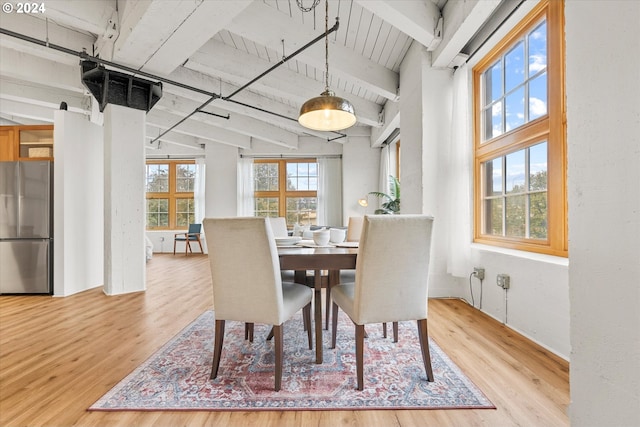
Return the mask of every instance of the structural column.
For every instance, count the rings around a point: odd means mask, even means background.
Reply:
[[[121,294],[145,290],[145,278],[146,280],[144,239],[145,225],[144,189],[145,163],[144,151],[145,121],[145,111],[109,104],[104,111],[105,180],[104,185],[104,234],[105,240],[104,292],[109,295]]]

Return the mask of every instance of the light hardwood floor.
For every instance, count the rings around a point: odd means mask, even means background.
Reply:
[[[569,364],[459,300],[431,299],[429,305],[429,334],[496,406],[496,410],[305,411],[241,412],[87,412],[88,407],[201,313],[212,306],[209,272],[206,256],[156,255],[147,265],[147,292],[108,297],[98,288],[65,298],[38,296],[0,296],[0,425],[5,427],[40,426],[101,426],[341,426],[568,426],[567,408],[569,401]]]

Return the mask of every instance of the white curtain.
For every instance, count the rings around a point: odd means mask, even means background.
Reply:
[[[342,226],[342,163],[340,158],[318,158],[318,188],[317,193],[318,197],[317,214],[317,225]]]
[[[196,173],[195,171],[194,194],[194,205],[195,223],[201,223],[205,215],[205,193],[206,171],[205,159],[200,157],[195,159]]]
[[[464,64],[455,71],[453,81],[452,124],[448,161],[448,187],[447,192],[449,196],[448,205],[449,231],[447,261],[447,272],[457,277],[467,277],[470,267],[471,219],[471,157],[472,153],[470,100],[472,92],[471,92],[468,66]]]
[[[253,158],[239,158],[238,169],[238,191],[237,210],[238,216],[254,216],[255,205],[254,192]]]

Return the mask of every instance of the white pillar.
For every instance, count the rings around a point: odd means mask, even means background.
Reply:
[[[105,177],[104,223],[105,243],[105,267],[104,292],[109,295],[121,294],[145,290],[145,278],[146,280],[144,237],[145,228],[144,205],[145,163],[144,148],[145,126],[145,111],[115,105],[107,105],[104,111]]]
[[[430,54],[423,46],[414,43],[410,48],[401,66],[400,79],[400,97],[399,104],[401,115],[401,155],[400,176],[402,192],[401,203],[401,213],[407,214],[418,213],[437,215],[437,208],[440,203],[438,199],[442,194],[438,176],[439,160],[441,156],[441,146],[449,140],[451,117],[451,102],[452,70],[431,68]]]

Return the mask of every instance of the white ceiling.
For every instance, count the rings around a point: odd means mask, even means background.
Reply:
[[[323,0],[311,12],[301,12],[295,0],[46,0],[44,13],[1,13],[0,18],[0,118],[4,124],[52,123],[53,112],[64,100],[71,110],[99,117],[97,106],[82,84],[78,57],[10,35],[9,31],[78,52],[82,51],[105,60],[224,97],[228,96],[324,32],[325,4]],[[412,43],[418,43],[431,52],[432,66],[450,67],[453,60],[500,4],[501,0],[329,0],[329,28],[333,27],[339,16],[339,29],[329,36],[329,88],[354,103],[358,125],[344,132],[348,135],[372,135],[372,145],[381,143],[393,130],[397,121],[400,64]],[[295,150],[300,136],[312,135],[325,139],[334,139],[339,134],[309,131],[295,121],[302,102],[324,91],[325,43],[322,39],[228,99],[216,99],[202,109],[229,119],[199,112],[161,137],[161,141],[197,148],[211,141],[246,147],[254,138]],[[198,108],[210,96],[164,81],[162,98],[147,115],[147,135],[151,141]],[[314,0],[297,0],[305,7],[311,6]]]

